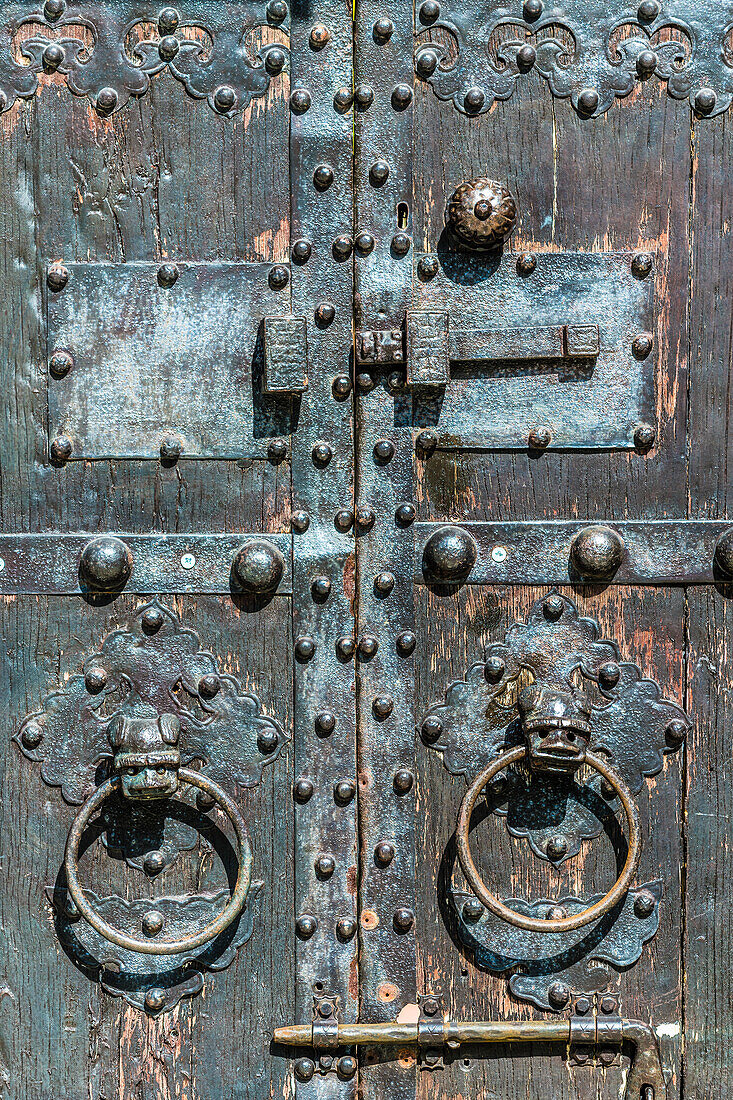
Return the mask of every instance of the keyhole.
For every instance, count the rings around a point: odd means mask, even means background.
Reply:
[[[400,202],[397,207],[397,226],[401,229],[406,229],[408,224],[409,214],[409,208],[407,203]]]

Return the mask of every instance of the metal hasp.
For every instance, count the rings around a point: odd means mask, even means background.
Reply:
[[[420,1034],[428,1022],[404,1023],[339,1023],[336,1030],[337,1044],[340,1048],[361,1045],[397,1046],[424,1045],[454,1048],[463,1044],[482,1044],[552,1042],[584,1046],[620,1046],[627,1042],[632,1049],[630,1066],[626,1078],[625,1100],[666,1100],[666,1090],[655,1036],[650,1026],[642,1022],[614,1017],[599,1019],[595,1017],[587,1019],[512,1021],[453,1021],[446,1017],[429,1023],[427,1036]],[[273,1034],[273,1043],[293,1047],[318,1047],[318,1037],[315,1024],[278,1027]]]

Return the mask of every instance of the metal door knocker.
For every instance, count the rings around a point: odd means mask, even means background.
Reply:
[[[252,881],[253,857],[244,821],[236,801],[226,789],[256,786],[264,766],[276,758],[286,740],[281,725],[262,713],[259,700],[221,670],[213,655],[201,649],[198,636],[164,605],[154,602],[137,609],[127,629],[108,634],[99,652],[85,662],[84,670],[46,698],[43,709],[25,719],[14,739],[26,757],[40,764],[44,782],[60,787],[67,803],[80,805],[66,841],[63,872],[50,892],[61,941],[77,965],[94,974],[108,992],[156,1014],[203,988],[202,971],[226,967],[253,932],[252,916],[246,909],[262,885]],[[78,861],[84,835],[95,827],[109,851],[152,878],[196,843],[199,832],[213,838],[214,823],[207,815],[217,806],[233,832],[233,844],[222,832],[218,846],[238,868],[231,890],[130,901],[117,896],[100,898],[80,884]]]
[[[560,1009],[570,1002],[571,992],[594,993],[608,985],[617,969],[631,965],[657,929],[661,883],[651,882],[632,889],[641,854],[641,830],[635,798],[646,779],[661,771],[664,755],[681,746],[690,722],[681,707],[660,697],[659,685],[643,677],[636,665],[621,661],[616,643],[601,639],[597,622],[580,616],[574,602],[554,592],[534,604],[526,622],[513,624],[502,642],[488,645],[484,661],[469,668],[465,679],[449,686],[444,702],[431,707],[420,726],[423,742],[440,754],[449,773],[464,776],[470,784],[460,806],[456,830],[456,854],[472,893],[453,892],[460,937],[487,968],[509,973],[512,992],[545,1008]],[[474,862],[469,839],[471,816],[482,794],[486,794],[489,809],[503,815],[511,835],[528,841],[535,855],[557,867],[613,823],[617,833],[616,811],[621,809],[627,830],[617,880],[608,893],[527,901],[518,898],[500,900],[485,884]],[[581,769],[587,766],[596,774],[580,780]]]

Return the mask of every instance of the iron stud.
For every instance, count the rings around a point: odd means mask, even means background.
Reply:
[[[373,249],[375,245],[375,238],[370,232],[362,232],[357,235],[355,243],[357,251],[363,255],[369,254]]]
[[[283,70],[286,60],[286,56],[283,50],[277,47],[272,47],[267,52],[264,60],[265,68],[269,75],[273,76],[277,75]]]
[[[536,256],[531,253],[523,253],[517,258],[516,267],[518,273],[523,276],[527,276],[531,274],[535,271],[537,262]]]
[[[356,932],[357,928],[356,921],[350,918],[340,918],[336,925],[336,931],[339,939],[346,942],[352,939]]]
[[[330,303],[323,302],[317,307],[314,314],[316,323],[319,327],[326,327],[333,322],[335,315],[335,307]]]
[[[336,715],[330,711],[322,711],[317,714],[315,720],[315,727],[318,733],[325,735],[329,735],[335,730],[337,723]]]
[[[401,907],[396,910],[393,919],[393,924],[396,931],[403,934],[411,930],[414,924],[414,913],[409,909],[405,907]]]
[[[373,450],[374,458],[379,464],[388,463],[394,457],[395,451],[395,446],[391,440],[381,439],[375,444]]]
[[[198,692],[203,698],[210,699],[216,696],[221,688],[221,681],[219,676],[214,673],[209,673],[204,675],[199,679],[198,686]]]
[[[422,723],[421,731],[421,735],[423,742],[429,745],[435,744],[439,739],[443,731],[443,723],[436,715],[428,715]]]
[[[162,627],[164,620],[163,614],[158,607],[148,607],[143,613],[141,617],[141,625],[145,633],[150,634],[156,633]]]
[[[653,265],[653,256],[647,252],[640,252],[633,255],[631,266],[632,273],[638,278],[646,277],[651,272]]]
[[[332,251],[334,258],[340,261],[347,259],[351,256],[353,246],[351,238],[347,235],[340,235],[333,240]]]
[[[398,110],[404,110],[411,103],[413,95],[412,89],[408,84],[400,83],[394,87],[391,97],[391,101],[393,109]]]
[[[540,426],[531,429],[528,435],[528,445],[531,450],[545,450],[550,444],[552,440],[552,433],[548,426]]]
[[[118,94],[112,87],[104,87],[98,93],[95,104],[97,112],[101,115],[108,115],[112,113],[117,105],[118,101]]]
[[[416,509],[414,505],[410,503],[403,503],[398,506],[395,512],[395,519],[398,525],[406,527],[412,524],[416,517]]]
[[[315,50],[322,50],[330,40],[330,32],[324,24],[320,23],[314,25],[310,32],[309,41],[311,48]]]
[[[422,23],[427,25],[436,21],[440,14],[440,7],[437,0],[424,0],[419,9],[419,18]]]
[[[299,533],[302,533],[306,531],[310,523],[310,516],[305,510],[296,510],[292,515],[291,520],[292,529]]]
[[[147,853],[143,861],[144,870],[150,875],[155,875],[161,872],[165,865],[165,858],[164,853],[158,850],[154,850]]]
[[[339,375],[333,380],[332,389],[334,396],[339,399],[343,399],[349,396],[351,389],[351,379],[346,375]]]
[[[169,7],[161,10],[158,17],[158,28],[161,35],[171,34],[177,29],[179,22],[179,15],[175,8]]]
[[[524,18],[529,21],[534,21],[542,14],[543,8],[542,0],[525,0],[523,11],[524,13]]]
[[[638,425],[634,433],[634,443],[639,450],[648,450],[654,443],[656,439],[656,430],[652,425],[644,424]]]
[[[309,661],[314,656],[316,647],[313,637],[303,635],[297,638],[294,646],[296,658],[301,662]]]
[[[570,991],[568,987],[564,982],[555,980],[551,983],[548,989],[548,999],[551,1005],[557,1008],[561,1008],[566,1006],[570,999]]]
[[[554,861],[562,859],[567,854],[568,848],[568,838],[561,834],[556,834],[548,839],[546,846],[546,853],[549,859]]]
[[[353,781],[344,779],[337,782],[334,786],[334,798],[337,803],[342,804],[348,804],[354,797],[356,793],[356,788]]]
[[[314,792],[314,784],[308,779],[301,777],[295,781],[293,788],[294,799],[300,803],[306,803],[312,796]]]
[[[161,60],[168,62],[172,60],[179,51],[180,46],[177,38],[173,35],[164,35],[161,39],[158,45],[158,50]]]
[[[437,1015],[439,1011],[439,1006],[438,1002],[435,998],[429,997],[422,1001],[421,1007],[424,1015],[429,1017],[433,1017]]]
[[[392,237],[391,244],[391,249],[394,254],[401,257],[406,255],[409,251],[411,246],[411,239],[407,233],[399,232]]]
[[[334,95],[334,106],[337,111],[346,111],[351,107],[353,100],[353,95],[351,89],[345,86],[336,91]]]
[[[354,99],[358,107],[363,110],[368,109],[372,104],[374,97],[374,92],[371,86],[364,84],[359,84],[356,88],[354,94]]]
[[[373,36],[376,41],[384,43],[389,40],[394,32],[394,24],[388,17],[381,17],[375,21],[373,28]]]
[[[414,651],[416,644],[416,635],[411,630],[404,630],[399,633],[396,638],[396,648],[398,653],[402,656],[409,656]]]
[[[437,434],[431,429],[424,429],[418,433],[416,440],[416,450],[421,456],[426,457],[433,453],[437,446],[438,441]]]
[[[634,356],[638,359],[646,359],[651,352],[653,344],[653,340],[650,333],[640,333],[635,336],[632,342],[632,349]]]
[[[476,87],[469,88],[464,97],[464,105],[467,112],[476,113],[484,106],[485,100],[485,94],[481,88]]]
[[[604,525],[592,525],[581,530],[572,540],[570,551],[570,559],[577,572],[583,577],[598,580],[612,577],[621,565],[625,557],[625,547],[624,540],[616,531]]]
[[[159,450],[162,462],[174,463],[179,459],[183,451],[183,445],[180,439],[174,436],[170,435],[163,438],[161,442]]]
[[[315,861],[315,870],[317,875],[321,878],[330,878],[334,873],[336,865],[335,859],[330,855],[320,854]]]
[[[376,384],[374,378],[370,372],[366,371],[361,371],[357,374],[356,379],[357,387],[363,392],[369,392],[374,389]]]
[[[177,280],[180,274],[178,266],[175,263],[167,262],[160,265],[157,274],[157,280],[160,286],[168,288],[172,286]]]
[[[342,532],[348,532],[354,523],[354,513],[349,509],[340,509],[336,514],[334,518],[334,523],[337,529]]]
[[[326,466],[331,460],[333,453],[331,446],[324,442],[315,444],[312,450],[312,456],[314,464],[318,466]]]
[[[162,913],[157,910],[150,910],[142,917],[142,929],[145,935],[153,937],[162,931],[164,924],[164,918]]]
[[[389,165],[383,160],[377,160],[371,167],[369,171],[369,180],[373,187],[378,187],[384,184],[388,178],[390,173]]]
[[[267,6],[267,15],[269,20],[273,22],[280,23],[285,20],[288,14],[288,6],[284,0],[270,0]]]
[[[517,64],[520,71],[527,72],[534,66],[537,57],[536,50],[531,44],[526,43],[518,49],[516,56]]]
[[[395,849],[393,843],[386,841],[382,841],[377,844],[375,848],[375,859],[378,864],[385,866],[390,864],[393,860],[395,856]]]
[[[433,278],[438,272],[439,266],[437,257],[432,256],[423,256],[418,263],[418,275],[424,281],[428,281]]]
[[[469,899],[464,904],[462,912],[464,919],[471,922],[476,922],[483,916],[484,909],[478,899]]]
[[[372,710],[374,717],[378,720],[384,720],[392,713],[394,704],[392,698],[387,695],[379,695],[374,698],[372,702]]]
[[[438,63],[438,55],[433,49],[424,49],[418,55],[415,62],[417,71],[420,76],[424,78],[428,78],[432,75],[436,68]]]
[[[289,281],[289,273],[288,268],[282,265],[277,265],[270,269],[268,277],[268,282],[271,288],[275,290],[280,290],[286,287]]]
[[[70,371],[74,364],[74,360],[71,354],[65,351],[55,351],[49,361],[49,368],[54,377],[59,378],[63,377]]]
[[[106,685],[108,681],[108,676],[106,670],[98,666],[94,666],[87,670],[85,677],[85,686],[88,691],[93,694],[98,694]]]
[[[110,592],[121,588],[130,578],[133,565],[132,553],[123,541],[113,536],[101,536],[90,541],[83,549],[80,560],[79,572],[82,582],[99,591]]]
[[[504,675],[506,668],[505,660],[501,657],[497,656],[491,656],[486,661],[484,665],[484,673],[485,677],[489,683],[497,683]]]
[[[158,1012],[164,1008],[166,1003],[166,995],[164,990],[160,988],[154,988],[148,990],[145,995],[145,1007],[147,1011],[153,1013]]]
[[[44,7],[44,15],[48,22],[53,22],[59,18],[63,13],[66,7],[65,0],[46,0]]]
[[[668,724],[665,731],[666,737],[668,741],[673,747],[677,748],[683,744],[688,732],[688,726],[686,722],[681,719],[672,719]]]
[[[562,616],[565,606],[563,598],[559,595],[553,594],[547,597],[543,602],[543,612],[546,618],[551,621],[556,621]]]
[[[270,755],[277,749],[279,742],[279,734],[273,729],[265,729],[258,734],[257,741],[257,745],[259,752],[263,755]]]
[[[311,96],[309,91],[304,88],[297,88],[292,93],[290,99],[290,106],[292,111],[297,114],[305,113],[311,107]]]
[[[653,73],[658,63],[658,58],[656,53],[651,50],[644,50],[638,55],[636,65],[638,74],[642,77],[647,77]]]
[[[196,805],[199,811],[203,813],[208,813],[216,804],[215,799],[206,791],[198,790],[196,797]]]
[[[395,773],[393,780],[393,785],[396,792],[400,794],[408,793],[413,788],[414,778],[412,772],[405,768],[400,768]]]
[[[297,1079],[302,1082],[307,1082],[311,1080],[315,1072],[315,1064],[312,1059],[305,1057],[296,1060],[294,1067],[294,1072]]]
[[[285,563],[283,555],[278,547],[264,539],[251,539],[242,545],[234,556],[232,567],[232,573],[237,583],[246,592],[258,595],[274,592],[283,578]]]
[[[326,600],[331,593],[332,583],[329,577],[324,575],[320,575],[313,578],[311,585],[311,591],[314,598],[320,601]]]
[[[596,110],[599,103],[599,95],[596,89],[589,88],[582,91],[578,98],[578,107],[583,114],[592,115]]]
[[[589,998],[585,996],[581,996],[576,999],[574,1006],[574,1010],[577,1015],[584,1016],[590,1012],[592,1004]]]
[[[317,929],[317,921],[312,915],[306,914],[302,914],[296,920],[295,925],[297,935],[302,939],[310,939]]]
[[[356,523],[361,530],[368,530],[372,528],[375,522],[375,513],[371,508],[365,505],[359,505],[356,510],[355,517]]]
[[[355,639],[351,636],[343,636],[336,640],[335,646],[336,654],[340,660],[350,660],[354,655],[356,648]]]
[[[280,463],[286,458],[288,449],[286,441],[281,438],[274,438],[269,442],[267,451],[269,460],[275,463]]]
[[[659,13],[660,9],[658,0],[642,0],[639,6],[638,11],[639,18],[643,21],[649,22],[655,19]]]
[[[374,580],[374,588],[377,594],[384,596],[390,594],[394,588],[395,584],[395,578],[393,574],[385,571],[378,574]]]
[[[713,89],[709,88],[702,88],[695,94],[694,101],[694,106],[696,111],[702,115],[709,115],[715,107],[717,102],[717,96]]]
[[[369,660],[375,656],[379,648],[379,643],[377,638],[371,634],[363,634],[360,638],[358,644],[358,649],[360,657]]]
[[[350,1055],[342,1056],[338,1061],[337,1068],[338,1075],[345,1080],[350,1080],[355,1076],[357,1069],[357,1061],[355,1057]]]
[[[653,894],[647,890],[640,890],[634,900],[634,912],[637,917],[641,918],[645,918],[649,916],[654,912],[656,900]]]
[[[45,69],[52,71],[56,70],[65,58],[65,53],[61,46],[56,43],[49,43],[45,48],[42,55],[42,63]]]
[[[616,997],[611,995],[606,995],[601,999],[600,1008],[602,1013],[606,1015],[610,1015],[616,1012],[618,1007],[618,1001]]]
[[[25,726],[23,730],[21,739],[23,744],[26,748],[33,749],[37,747],[43,741],[43,731],[41,726],[37,723],[33,722]]]
[[[57,292],[63,289],[67,284],[69,277],[69,271],[64,265],[54,265],[49,268],[47,274],[47,285],[52,291]]]
[[[430,537],[423,550],[423,568],[426,578],[446,583],[456,583],[465,579],[475,564],[478,554],[478,547],[472,536],[464,529],[457,526],[447,525],[440,528]]]

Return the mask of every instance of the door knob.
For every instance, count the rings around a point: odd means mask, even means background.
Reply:
[[[454,191],[446,205],[445,220],[448,230],[459,243],[471,249],[489,251],[501,247],[514,230],[517,216],[517,204],[511,192],[500,182],[483,177],[461,183]]]

